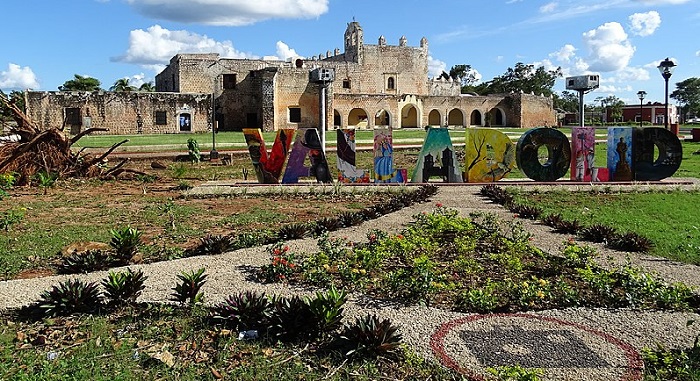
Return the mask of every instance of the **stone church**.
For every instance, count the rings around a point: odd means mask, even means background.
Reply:
[[[376,45],[365,44],[363,31],[359,22],[348,23],[344,36],[344,52],[336,49],[311,58],[282,61],[222,58],[217,54],[179,54],[173,57],[167,67],[156,75],[156,93],[84,93],[30,92],[28,96],[28,108],[33,119],[47,123],[69,125],[74,132],[87,127],[109,127],[112,134],[198,132],[210,131],[214,123],[220,131],[237,131],[243,128],[260,128],[266,132],[283,128],[325,127],[329,129],[352,127],[362,129],[391,126],[397,128],[493,126],[530,128],[543,125],[552,126],[556,122],[551,98],[532,94],[506,94],[483,96],[460,94],[460,84],[454,81],[428,78],[428,41],[424,37],[417,47],[409,45],[404,36],[397,45],[389,45],[381,35]]]

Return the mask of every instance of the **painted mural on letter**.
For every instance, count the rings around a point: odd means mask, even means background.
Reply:
[[[370,181],[369,170],[359,169],[356,166],[356,152],[355,129],[337,129],[337,158],[338,180],[339,182],[348,183],[369,183]]]
[[[243,131],[251,158],[256,174],[259,183],[266,184],[278,184],[292,140],[296,131],[295,129],[284,129],[278,130],[275,141],[273,144],[272,150],[268,156],[262,132],[258,129],[243,129]]]
[[[300,177],[313,177],[319,182],[330,183],[332,179],[326,158],[321,144],[317,129],[311,128],[300,129],[290,154],[282,182],[285,184],[298,183]],[[310,166],[304,166],[307,156],[310,160]]]
[[[382,183],[405,182],[404,171],[398,171],[394,169],[393,160],[393,153],[392,128],[378,128],[374,130],[374,160],[375,182]]]
[[[471,128],[467,130],[465,144],[465,170],[464,172],[465,182],[475,183],[484,182],[494,182],[501,179],[511,172],[515,165],[515,146],[507,135],[497,130],[481,128]]]
[[[412,176],[412,182],[418,183],[427,182],[430,177],[441,177],[444,182],[462,182],[462,176],[459,163],[457,160],[448,129],[444,128],[429,128],[423,146],[419,154],[417,163]]]
[[[574,127],[572,130],[572,144],[571,167],[570,175],[571,180],[582,182],[600,181],[596,179],[598,171],[594,171],[595,147],[595,127]]]
[[[608,127],[607,158],[607,164],[610,181],[630,181],[634,179],[633,168],[633,157],[632,153],[633,147],[633,128],[629,127]]]

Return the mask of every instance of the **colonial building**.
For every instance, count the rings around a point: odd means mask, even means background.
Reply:
[[[238,130],[244,128],[259,128],[270,131],[282,128],[317,127],[323,124],[337,128],[370,128],[382,126],[397,128],[435,126],[496,126],[531,127],[556,124],[551,98],[528,94],[511,94],[488,96],[469,96],[461,94],[459,82],[428,78],[428,41],[423,37],[418,47],[408,46],[405,36],[401,38],[398,45],[388,45],[384,37],[380,36],[376,45],[365,44],[363,30],[358,22],[350,22],[344,34],[344,52],[336,49],[309,59],[297,59],[290,62],[278,61],[222,58],[217,54],[178,54],[172,58],[167,68],[156,76],[156,90],[160,92],[209,93],[214,95],[217,122],[219,130]],[[312,75],[316,69],[329,69],[334,74],[332,80],[320,81]]]
[[[167,67],[156,75],[156,93],[74,92],[27,92],[28,115],[41,126],[65,126],[72,134],[89,127],[109,128],[111,134],[202,132],[211,130],[213,124],[220,130],[236,131],[245,128],[258,128],[269,131],[285,128],[321,127],[336,128],[352,127],[369,129],[382,126],[401,128],[433,126],[503,126],[528,128],[555,125],[556,121],[551,98],[533,94],[509,94],[478,96],[460,94],[460,85],[457,81],[428,78],[428,42],[424,37],[417,47],[409,46],[404,36],[397,45],[389,45],[382,35],[376,45],[365,44],[363,31],[358,22],[350,22],[344,34],[344,52],[336,49],[309,59],[282,61],[222,58],[217,54],[179,54],[173,57]]]

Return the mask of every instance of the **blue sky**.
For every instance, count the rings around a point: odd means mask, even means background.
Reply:
[[[663,102],[664,82],[655,66],[668,56],[679,65],[670,82],[671,92],[676,81],[700,76],[700,0],[307,0],[13,0],[3,2],[3,43],[0,49],[0,88],[5,91],[21,89],[54,90],[75,74],[96,77],[105,89],[121,78],[130,78],[133,84],[152,81],[173,55],[180,52],[217,52],[226,57],[262,57],[287,59],[293,56],[309,57],[342,47],[345,26],[354,19],[363,27],[366,44],[376,44],[379,36],[384,35],[388,44],[397,45],[400,37],[406,35],[409,45],[417,47],[422,36],[428,38],[432,76],[457,64],[470,64],[483,80],[490,80],[518,62],[553,68],[561,66],[566,76],[596,73],[601,75],[602,87],[586,97],[587,103],[600,96],[614,95],[630,103],[637,103],[636,91],[644,90],[648,93],[647,100]],[[564,90],[564,79],[558,81],[556,90]]]

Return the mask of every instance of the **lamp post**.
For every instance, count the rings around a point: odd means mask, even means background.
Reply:
[[[643,125],[643,101],[646,95],[646,92],[642,90],[641,90],[637,93],[639,100],[640,98],[640,119],[639,123],[640,125],[640,129]]]
[[[674,70],[677,65],[672,61],[668,57],[657,66],[657,67],[665,81],[665,127],[668,131],[669,127],[669,120],[668,97],[668,84],[669,80],[672,75]]]

